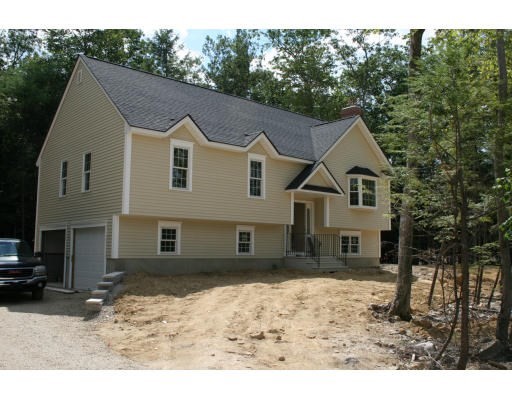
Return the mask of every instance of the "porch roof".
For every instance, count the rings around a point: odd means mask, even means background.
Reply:
[[[308,165],[292,180],[285,190],[288,191],[299,191],[316,192],[324,194],[328,194],[342,196],[345,194],[341,186],[327,167],[323,162]],[[329,186],[324,186],[308,184],[308,182],[316,173],[320,173],[332,184]]]

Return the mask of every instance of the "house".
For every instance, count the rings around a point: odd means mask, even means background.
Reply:
[[[390,229],[389,180],[385,173],[391,167],[355,108],[345,109],[346,115],[338,121],[327,122],[216,91],[83,56],[79,56],[37,161],[39,168],[35,249],[43,253],[51,276],[65,287],[92,289],[103,273],[117,270],[159,273],[185,273],[203,271],[290,266],[317,268],[323,265],[358,267],[379,265],[380,232]]]

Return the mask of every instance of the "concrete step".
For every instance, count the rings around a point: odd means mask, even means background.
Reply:
[[[107,291],[111,290],[114,286],[115,284],[112,282],[106,282],[102,281],[97,283],[97,288],[100,290],[107,290]]]
[[[103,299],[91,298],[85,301],[85,308],[89,311],[101,311],[103,304]]]
[[[112,282],[115,284],[121,282],[124,276],[124,272],[113,272],[103,276],[103,281],[108,282]]]
[[[91,298],[96,299],[100,299],[105,300],[107,297],[109,293],[109,290],[94,290],[92,291],[91,292]]]

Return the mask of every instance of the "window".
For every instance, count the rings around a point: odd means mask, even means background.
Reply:
[[[350,177],[349,182],[349,205],[352,207],[365,207],[376,208],[376,180],[360,177]]]
[[[248,196],[254,198],[265,198],[265,156],[254,154],[249,154],[248,175]]]
[[[82,184],[82,191],[87,193],[90,189],[91,168],[91,164],[92,160],[91,157],[91,153],[85,153],[83,157],[83,163]]]
[[[359,205],[359,179],[357,178],[350,178],[350,205],[352,206],[356,205],[355,206]]]
[[[61,198],[67,194],[67,184],[68,166],[68,162],[66,161],[62,161],[61,164],[60,181],[60,185],[59,194]]]
[[[236,247],[236,255],[254,255],[254,227],[250,226],[237,226]]]
[[[352,255],[360,255],[361,237],[361,232],[340,232],[341,244],[341,252],[345,254]]]
[[[79,69],[77,72],[76,81],[78,84],[82,83],[83,77],[83,73],[82,69]]]
[[[376,184],[375,180],[366,179],[362,179],[362,202],[363,206],[374,207],[376,207]]]
[[[171,141],[171,183],[170,185],[171,189],[186,190],[191,191],[192,189],[191,175],[192,161],[192,154],[193,144],[189,142],[186,142],[175,140]]]
[[[180,255],[181,227],[181,222],[160,221],[158,227],[159,231],[158,242],[158,248],[157,255]]]

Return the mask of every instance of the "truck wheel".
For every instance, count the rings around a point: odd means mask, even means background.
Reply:
[[[32,291],[32,299],[35,300],[42,300],[43,298],[44,292],[44,288],[37,288]]]

